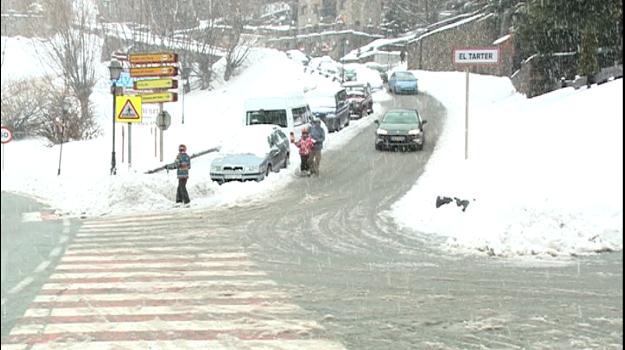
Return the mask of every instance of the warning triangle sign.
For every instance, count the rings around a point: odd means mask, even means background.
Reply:
[[[121,112],[119,116],[119,119],[137,119],[140,117],[139,116],[135,108],[132,104],[130,100],[127,100],[123,107]]]
[[[116,99],[116,118],[115,118],[117,122],[129,122],[127,123],[135,122],[133,123],[141,122],[142,116],[142,102],[140,96],[117,96]]]

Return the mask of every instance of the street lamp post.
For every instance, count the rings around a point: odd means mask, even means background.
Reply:
[[[112,116],[112,150],[111,167],[110,174],[115,176],[116,172],[116,168],[115,145],[115,117],[116,105],[117,85],[117,81],[119,78],[122,71],[122,67],[120,62],[116,60],[111,60],[109,67],[110,77],[112,84],[113,105]]]
[[[65,118],[68,112],[69,107],[67,101],[64,97],[62,104],[62,112],[60,124],[60,138],[61,144],[60,142],[59,162],[58,167],[57,176],[59,176],[61,172],[61,167],[62,151],[64,139],[64,134]]]
[[[182,124],[184,124],[184,109],[185,105],[184,101],[184,97],[186,93],[190,92],[190,89],[189,80],[192,68],[188,66],[185,65],[182,70],[183,87],[182,96]]]

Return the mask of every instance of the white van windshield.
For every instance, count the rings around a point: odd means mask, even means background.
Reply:
[[[247,111],[246,116],[246,125],[265,124],[271,124],[278,125],[281,127],[288,127],[286,110],[265,110],[251,111]]]

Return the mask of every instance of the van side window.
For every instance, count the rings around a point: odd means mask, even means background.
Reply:
[[[286,127],[289,125],[287,123],[286,110],[260,110],[256,111],[247,111],[246,116],[246,125],[263,124],[271,124],[278,125],[281,127]]]
[[[338,92],[336,96],[337,104],[338,106],[342,106],[345,102],[347,98],[347,95],[346,90],[342,90]]]
[[[296,108],[292,109],[292,111],[294,126],[299,126],[308,123],[310,110],[309,112],[306,107],[298,107],[300,108]]]

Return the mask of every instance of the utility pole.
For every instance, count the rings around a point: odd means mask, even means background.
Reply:
[[[291,7],[291,21],[293,28],[293,32],[294,49],[298,49],[298,45],[297,39],[299,23],[298,18],[299,4],[299,0],[293,0]]]

